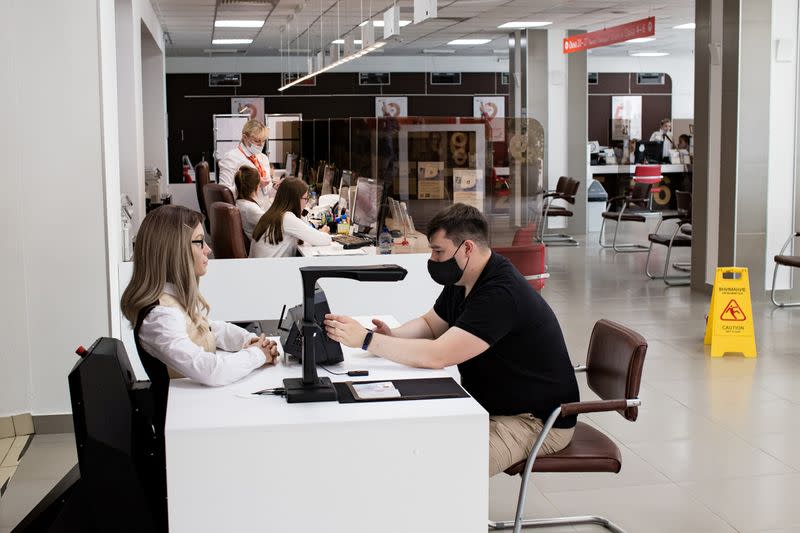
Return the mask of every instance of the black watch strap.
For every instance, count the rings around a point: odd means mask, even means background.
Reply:
[[[371,342],[373,335],[374,332],[371,330],[367,330],[367,333],[364,339],[363,345],[362,346],[362,350],[366,351],[368,348]]]

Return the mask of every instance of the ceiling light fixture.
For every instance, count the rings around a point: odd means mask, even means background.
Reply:
[[[446,44],[450,45],[480,45],[489,43],[492,39],[469,38],[464,39],[456,39],[451,41]]]
[[[499,28],[508,29],[506,28],[515,29],[520,29],[535,28],[547,26],[552,24],[552,22],[544,21],[516,21],[512,22],[508,22],[503,24],[497,27]]]
[[[206,53],[210,54],[231,53],[237,53],[240,51],[237,49],[204,49],[203,52]]]
[[[253,39],[214,39],[212,42],[213,45],[223,45],[244,44],[251,44],[253,41]]]
[[[509,50],[507,49],[494,49],[493,52],[494,54],[501,55],[509,55]]]
[[[679,25],[673,27],[673,29],[688,30],[695,30],[696,26],[697,25],[693,22],[689,23],[687,23]]]
[[[626,43],[633,44],[650,42],[655,40],[655,38],[653,37],[642,37],[638,38],[630,39],[626,41],[624,42]]]
[[[341,45],[345,44],[345,43],[344,39],[336,39],[331,42],[331,44],[337,44]],[[358,39],[357,39],[353,41],[353,43],[358,45],[362,44],[362,40]]]
[[[630,56],[635,57],[662,57],[667,56],[670,54],[667,52],[634,52],[629,54]]]
[[[261,28],[264,24],[264,20],[216,20],[214,26],[220,28]]]
[[[350,61],[361,57],[379,49],[385,45],[387,41],[379,41],[363,49],[342,58],[335,62],[321,68],[304,76],[290,82],[278,89],[281,92],[297,84],[307,80]]]
[[[425,54],[454,54],[456,50],[448,49],[424,49],[421,51]]]
[[[373,26],[376,27],[384,27],[384,21],[382,20],[373,20]],[[401,20],[400,19],[399,24],[400,27],[404,27],[412,23],[411,22],[410,20]],[[363,21],[359,26],[359,27],[363,27],[367,25],[368,21]]]

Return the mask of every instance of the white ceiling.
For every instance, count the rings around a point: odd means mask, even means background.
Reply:
[[[694,21],[694,0],[673,0],[667,3],[638,0],[438,0],[438,18],[400,28],[401,42],[392,42],[384,48],[386,55],[419,55],[425,49],[449,48],[461,55],[492,55],[494,50],[507,49],[507,30],[497,28],[505,22],[523,20],[542,20],[554,22],[547,28],[559,30],[571,29],[592,31],[651,16],[656,16],[656,41],[640,44],[623,44],[592,50],[596,56],[627,56],[630,51],[665,51],[675,55],[692,53],[694,36],[692,31],[672,29],[677,25]],[[340,36],[353,32],[360,39],[359,23],[370,15],[382,21],[382,12],[395,3],[399,5],[402,20],[413,20],[413,0],[293,0],[150,0],[167,35],[167,56],[207,56],[209,49],[237,49],[236,55],[259,56],[277,56],[291,41],[291,48],[318,50]],[[265,19],[264,27],[254,29],[214,28],[214,20]],[[458,38],[488,38],[493,40],[486,45],[451,47],[445,43]],[[253,38],[251,45],[212,45],[211,41],[218,38]],[[382,28],[375,28],[376,38],[382,37]]]

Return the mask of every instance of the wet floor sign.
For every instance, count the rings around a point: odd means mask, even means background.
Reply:
[[[748,274],[747,268],[725,267],[717,268],[708,318],[706,326],[704,344],[711,344],[711,357],[721,357],[727,353],[741,353],[748,357],[756,357],[756,350]]]

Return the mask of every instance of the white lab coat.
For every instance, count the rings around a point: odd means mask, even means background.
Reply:
[[[276,244],[268,243],[267,232],[257,241],[252,241],[250,249],[249,258],[282,257],[294,256],[297,250],[298,243],[300,239],[306,244],[314,246],[323,246],[331,244],[332,240],[330,235],[315,229],[306,222],[300,219],[290,212],[285,212],[283,219],[283,239]]]

